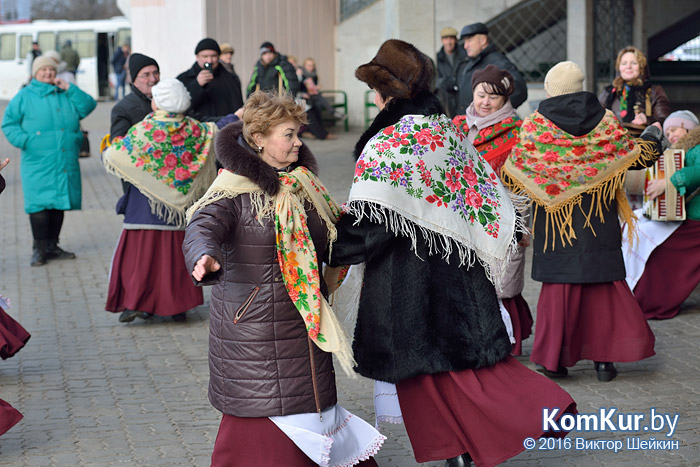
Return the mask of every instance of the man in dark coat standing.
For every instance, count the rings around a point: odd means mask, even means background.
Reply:
[[[525,79],[512,62],[496,49],[494,45],[489,44],[487,26],[482,23],[474,23],[463,28],[460,37],[464,42],[464,48],[468,56],[467,60],[461,63],[458,72],[459,80],[458,84],[459,88],[458,108],[463,113],[473,100],[471,81],[474,71],[484,68],[491,63],[501,69],[506,70],[514,77],[515,91],[510,97],[510,101],[514,109],[518,107],[527,100],[527,89]]]
[[[221,51],[217,42],[210,38],[205,38],[198,43],[195,49],[196,61],[190,69],[176,77],[185,85],[191,96],[191,110],[193,115],[200,120],[210,117],[218,117],[231,114],[243,106],[243,102],[240,78],[234,73],[230,73],[218,62]]]
[[[438,96],[448,116],[451,118],[458,114],[463,114],[465,109],[458,108],[458,76],[459,66],[461,62],[467,59],[466,51],[462,48],[458,47],[457,30],[451,27],[442,28],[441,35],[441,41],[443,46],[437,54],[437,76],[436,87]]]
[[[125,97],[114,106],[111,112],[110,142],[116,137],[126,135],[129,128],[146,117],[152,111],[151,104],[151,90],[160,80],[159,64],[152,58],[139,53],[134,53],[128,56],[128,65],[131,81],[130,86],[132,92]]]
[[[258,89],[265,91],[278,91],[281,82],[283,88],[292,95],[295,96],[301,87],[294,66],[287,61],[287,57],[276,52],[275,48],[271,42],[265,42],[261,45],[260,52],[261,57],[255,66],[250,81],[247,87],[247,97]]]

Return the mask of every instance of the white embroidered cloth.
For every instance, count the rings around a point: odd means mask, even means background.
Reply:
[[[311,460],[323,467],[347,467],[352,466],[375,455],[379,450],[386,438],[373,427],[362,419],[349,412],[337,403],[336,405],[321,412],[321,418],[318,413],[308,413],[283,416],[269,417]]]
[[[680,226],[681,222],[669,222],[653,221],[643,216],[644,208],[634,211],[638,218],[637,229],[638,236],[631,248],[627,240],[627,227],[625,224],[622,235],[622,250],[626,273],[626,281],[632,291],[641,277],[644,271],[647,260],[655,248],[661,244]]]

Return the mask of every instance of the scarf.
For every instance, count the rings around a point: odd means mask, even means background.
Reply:
[[[130,128],[125,136],[115,138],[110,147],[104,152],[103,162],[108,171],[131,183],[148,198],[151,211],[166,222],[185,228],[185,212],[205,192],[216,175],[215,159],[212,142],[216,131],[216,125],[212,123],[202,123],[181,114],[174,114],[159,110],[146,116],[143,120]]]
[[[321,292],[321,276],[315,247],[307,226],[304,201],[310,201],[328,228],[328,236],[331,243],[336,239],[335,223],[342,212],[321,181],[305,167],[298,167],[291,171],[279,173],[280,189],[278,194],[271,197],[249,178],[225,170],[221,171],[207,192],[187,212],[188,222],[196,211],[218,200],[225,198],[234,198],[242,194],[249,194],[258,220],[263,225],[263,219],[274,215],[278,260],[288,295],[303,319],[309,338],[322,350],[336,354],[342,367],[349,376],[354,376],[354,361],[347,338],[335,314]]]
[[[462,132],[444,115],[404,115],[394,124],[385,128],[369,139],[356,165],[355,174],[346,209],[358,219],[365,217],[374,222],[387,225],[395,235],[403,235],[412,239],[412,249],[416,251],[417,231],[421,232],[428,245],[430,254],[439,254],[447,261],[455,248],[459,256],[459,265],[472,265],[476,258],[483,265],[490,280],[499,284],[510,254],[516,247],[515,237],[516,217],[510,197],[489,165],[481,158]]]
[[[627,169],[640,158],[640,147],[632,140],[611,111],[607,110],[604,116],[595,128],[587,134],[577,137],[564,132],[537,111],[522,122],[519,138],[503,168],[502,177],[516,193],[525,194],[536,204],[544,209],[546,214],[546,249],[550,226],[561,240],[570,244],[576,237],[572,223],[573,208],[581,205],[583,194],[592,195],[591,211],[585,213],[586,221],[583,228],[591,228],[590,219],[595,213],[603,223],[603,206],[607,207],[614,198],[617,202],[619,215],[630,227],[629,234],[632,239],[634,216],[624,194],[623,186]],[[551,243],[554,249],[555,240],[554,236]]]
[[[467,116],[456,116],[452,121],[467,134],[470,141],[474,135],[472,142],[479,153],[492,167],[496,173],[500,175],[501,169],[513,146],[517,141],[517,137],[522,120],[514,114],[511,106],[510,111],[497,118],[488,118],[501,113],[500,110],[483,118],[472,119],[470,113],[471,106],[467,110]]]

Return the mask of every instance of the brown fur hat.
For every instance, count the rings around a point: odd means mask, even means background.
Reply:
[[[368,63],[357,68],[355,75],[358,79],[366,83],[382,95],[385,99],[390,97],[410,99],[420,92],[429,89],[434,71],[432,60],[411,44],[397,39],[389,39],[381,45],[375,57]]]

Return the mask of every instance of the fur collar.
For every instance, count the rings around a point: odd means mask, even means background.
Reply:
[[[250,179],[258,185],[268,194],[274,196],[279,192],[279,179],[277,170],[263,161],[245,141],[242,136],[243,123],[239,121],[225,126],[217,135],[215,141],[216,156],[222,166],[226,169]],[[316,175],[318,170],[316,159],[306,145],[302,144],[299,151],[299,159],[290,166],[294,168],[304,166]]]
[[[682,149],[686,152],[692,148],[700,144],[700,126],[699,126],[689,131],[685,136],[684,136],[676,142],[676,143],[673,147],[678,149]]]
[[[436,97],[430,91],[423,91],[415,96],[413,99],[392,99],[383,110],[379,112],[370,126],[362,135],[356,145],[353,153],[356,160],[358,159],[368,141],[379,132],[385,128],[395,124],[405,115],[425,115],[425,116],[444,113],[441,105]]]

